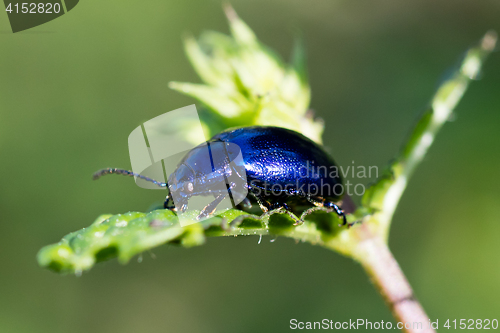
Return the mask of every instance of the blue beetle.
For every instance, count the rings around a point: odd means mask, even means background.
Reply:
[[[254,126],[226,130],[216,135],[207,142],[196,147],[187,153],[165,183],[126,170],[110,168],[101,170],[94,174],[94,180],[105,174],[114,173],[135,176],[170,190],[164,205],[165,209],[175,210],[177,206],[182,212],[186,210],[190,197],[213,195],[214,199],[200,212],[198,219],[211,215],[222,200],[229,194],[233,202],[241,203],[238,207],[246,211],[252,209],[252,202],[256,202],[264,213],[280,208],[289,213],[297,211],[298,207],[313,206],[334,210],[343,220],[343,224],[347,224],[344,212],[339,206],[343,195],[342,179],[334,162],[320,146],[300,133],[284,128],[268,126]],[[236,164],[228,162],[239,153],[242,157],[242,162]],[[211,153],[210,163],[203,163],[205,156],[208,146]],[[172,206],[174,197],[177,205]],[[226,182],[229,177],[231,182]]]

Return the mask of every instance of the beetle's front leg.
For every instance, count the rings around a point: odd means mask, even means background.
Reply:
[[[197,220],[200,220],[209,216],[214,213],[218,205],[225,199],[228,194],[227,191],[226,193],[222,193],[218,195],[215,199],[203,208],[203,209],[197,217]]]
[[[276,203],[272,204],[257,194],[250,191],[251,194],[256,200],[262,210],[264,214],[260,217],[263,218],[268,217],[273,214],[280,211],[284,212],[288,215],[295,221],[294,225],[301,225],[304,221],[293,214],[290,207],[285,203]]]

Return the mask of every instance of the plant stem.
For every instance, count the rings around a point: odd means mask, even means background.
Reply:
[[[398,205],[400,199],[413,173],[424,157],[439,131],[452,115],[453,111],[463,96],[470,82],[478,77],[482,66],[489,54],[494,50],[498,35],[493,31],[488,31],[478,44],[467,51],[460,67],[454,72],[452,76],[441,84],[433,98],[429,109],[421,117],[399,155],[389,167],[390,174],[383,177],[366,193],[363,199],[363,206],[370,207],[376,211],[371,221],[379,226],[377,231],[387,240],[393,215]]]
[[[430,321],[422,306],[416,298],[410,285],[399,265],[386,244],[380,236],[366,238],[359,243],[353,257],[361,264],[384,299],[396,320],[403,325],[403,332],[414,333],[412,332],[427,333],[435,332],[429,325]]]
[[[390,176],[386,178],[381,178],[364,200],[363,204],[374,209],[375,213],[367,218],[362,226],[353,230],[354,235],[357,239],[357,243],[351,250],[351,254],[364,268],[377,288],[384,298],[395,318],[400,322],[408,324],[410,328],[402,328],[406,332],[435,332],[430,326],[430,321],[423,308],[416,299],[409,283],[387,245],[389,230],[394,212],[405,189],[409,179],[427,152],[437,133],[448,119],[466,90],[471,80],[477,77],[484,61],[495,47],[497,36],[495,32],[491,31],[486,34],[478,45],[468,50],[461,65],[449,79],[442,83],[432,100],[430,109],[425,113],[417,124],[403,148],[400,155],[390,166]],[[421,327],[414,327],[414,323],[422,323]]]

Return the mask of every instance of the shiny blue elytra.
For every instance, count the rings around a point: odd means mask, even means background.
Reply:
[[[174,209],[173,201],[182,200],[180,205],[176,202],[181,211],[187,210],[189,199],[194,196],[214,196],[214,200],[205,207],[198,216],[199,219],[209,216],[214,212],[220,202],[228,196],[234,197],[234,202],[242,202],[237,207],[248,212],[252,206],[252,202],[256,202],[264,212],[280,208],[289,213],[297,211],[298,207],[313,206],[332,209],[347,223],[343,210],[337,205],[343,197],[342,179],[334,162],[320,146],[301,134],[285,128],[266,126],[254,126],[226,130],[216,135],[206,143],[193,149],[182,159],[177,168],[169,177],[166,184],[129,171],[118,169],[104,169],[94,174],[94,180],[104,174],[115,173],[136,176],[164,187],[168,186],[170,191],[165,201],[165,209]],[[225,191],[213,189],[214,170],[220,184],[227,184]],[[212,161],[211,166],[199,162],[206,161],[205,153],[207,144],[211,151]],[[242,155],[242,162],[237,164],[229,163],[234,155]],[[248,196],[244,198],[236,198],[243,193]]]

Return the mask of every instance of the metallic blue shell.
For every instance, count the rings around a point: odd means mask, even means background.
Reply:
[[[309,195],[319,196],[331,201],[338,201],[342,196],[342,180],[338,169],[334,162],[320,146],[303,135],[288,129],[277,127],[253,126],[226,130],[214,136],[209,142],[223,141],[236,144],[241,150],[245,165],[247,181],[250,187],[269,190],[276,196],[285,193],[302,196]]]

